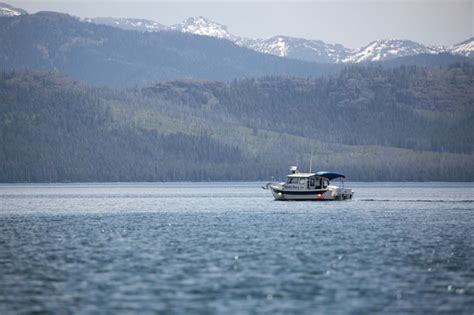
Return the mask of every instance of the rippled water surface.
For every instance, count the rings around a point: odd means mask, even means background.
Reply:
[[[60,184],[0,185],[0,314],[40,312],[67,313],[204,313],[365,314],[369,313],[474,314],[474,184],[456,183],[346,183],[355,190],[355,200],[336,202],[274,202],[271,193],[260,188],[261,183],[151,184]]]

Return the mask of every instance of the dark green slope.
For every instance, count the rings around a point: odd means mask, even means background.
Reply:
[[[391,69],[357,67],[348,69],[332,77],[316,79],[273,77],[235,81],[229,84],[207,81],[172,81],[126,90],[87,87],[58,74],[33,72],[19,73],[4,73],[0,75],[0,182],[35,181],[156,181],[179,180],[262,180],[285,175],[287,167],[298,160],[303,169],[307,167],[312,151],[315,168],[344,172],[352,180],[474,180],[473,135],[474,101],[474,66],[464,64],[441,69],[426,69],[415,67],[402,67]]]
[[[354,145],[377,145],[429,151],[469,153],[474,153],[474,127],[472,123],[474,116],[474,66],[467,64],[460,64],[441,69],[429,69],[413,66],[403,66],[391,69],[373,66],[348,68],[329,78],[311,79],[273,77],[235,81],[229,84],[178,81],[160,83],[142,90],[151,98],[155,97],[184,106],[207,109],[208,103],[216,103],[205,113],[215,118],[226,117],[247,127],[288,133],[307,138],[317,139],[326,142]]]
[[[390,67],[397,67],[403,65],[414,65],[428,67],[446,67],[455,63],[473,63],[474,59],[466,57],[459,55],[455,55],[447,53],[441,53],[437,54],[421,54],[409,56],[402,57],[391,59],[381,62],[382,65]]]
[[[236,178],[229,166],[239,163],[243,155],[237,148],[214,141],[205,134],[195,135],[186,135],[179,133],[165,135],[138,127],[114,124],[110,110],[93,90],[76,84],[64,76],[39,73],[26,74],[2,74],[0,78],[0,182],[73,181],[118,181],[173,180],[189,178],[213,179]],[[210,174],[208,170],[222,170],[222,175]],[[225,168],[220,164],[225,160]]]
[[[40,12],[36,14],[0,18],[0,67],[5,70],[16,69],[46,69],[57,70],[78,79],[97,85],[120,86],[138,85],[151,81],[189,78],[219,80],[275,74],[284,74],[314,76],[334,71],[340,67],[332,65],[314,64],[262,54],[237,46],[230,41],[170,31],[145,33],[121,30],[116,28],[84,22],[68,15],[50,12]]]

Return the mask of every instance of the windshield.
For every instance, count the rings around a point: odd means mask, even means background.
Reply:
[[[287,181],[288,184],[298,184],[298,182],[299,178],[295,177],[289,177]]]

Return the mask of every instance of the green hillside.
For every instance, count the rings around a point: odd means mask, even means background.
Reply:
[[[334,76],[316,79],[280,77],[240,80],[226,84],[208,81],[182,81],[162,82],[140,88],[121,90],[85,86],[59,74],[36,72],[9,72],[0,74],[0,161],[0,182],[84,181],[158,181],[181,180],[264,180],[285,175],[288,166],[297,163],[307,169],[312,151],[315,169],[343,171],[350,180],[398,180],[423,181],[436,180],[461,181],[474,180],[473,138],[474,94],[474,66],[459,63],[448,68],[428,69],[413,66],[384,69],[376,67],[349,68]]]

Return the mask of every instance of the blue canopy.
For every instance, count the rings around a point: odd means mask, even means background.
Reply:
[[[334,172],[321,171],[316,173],[314,173],[318,176],[326,178],[330,180],[332,180],[336,178],[341,178],[339,177],[345,178],[345,174],[344,176],[343,174]]]

